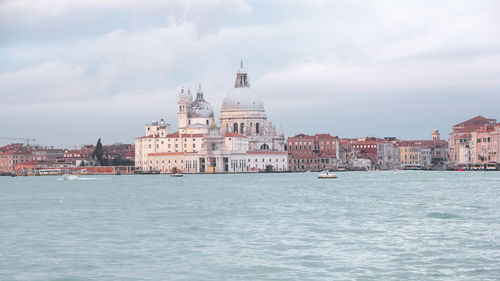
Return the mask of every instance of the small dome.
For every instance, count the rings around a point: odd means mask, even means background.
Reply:
[[[191,103],[189,107],[188,108],[188,118],[206,118],[213,117],[214,113],[211,105],[204,99],[203,94],[201,91],[201,86],[200,89],[198,93],[197,92],[197,97],[195,101]]]
[[[209,103],[203,100],[195,100],[190,106],[188,109],[188,118],[204,118],[213,117],[214,115],[213,109]]]
[[[242,88],[235,88],[232,93],[229,94],[224,98],[222,106],[222,111],[246,111],[251,110],[264,111],[264,105],[261,99],[256,96],[252,92],[249,87],[244,87]]]

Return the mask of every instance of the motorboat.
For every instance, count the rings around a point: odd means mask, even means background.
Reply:
[[[179,173],[174,173],[169,175],[172,177],[183,177],[183,174]]]
[[[319,179],[332,179],[337,178],[337,175],[335,174],[330,174],[329,171],[325,171],[321,172],[318,176]]]

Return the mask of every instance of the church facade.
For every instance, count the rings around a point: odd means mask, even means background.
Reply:
[[[145,126],[145,135],[135,139],[135,165],[137,171],[145,172],[168,173],[175,171],[181,171],[185,173],[221,173],[275,171],[288,171],[288,164],[285,139],[282,130],[277,131],[272,122],[268,122],[263,103],[251,90],[248,75],[242,63],[236,74],[235,88],[223,100],[218,127],[214,117],[214,112],[209,102],[205,98],[200,85],[194,100],[189,89],[186,93],[183,88],[178,95],[178,131],[172,133],[170,126],[163,120],[153,122]]]

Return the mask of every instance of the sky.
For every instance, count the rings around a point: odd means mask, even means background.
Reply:
[[[264,101],[268,119],[283,129],[286,135],[328,133],[341,137],[394,136],[403,139],[429,139],[432,129],[439,129],[445,140],[453,125],[478,115],[500,119],[500,0],[407,0],[347,0],[263,1],[225,0],[141,0],[0,0],[0,137],[29,137],[44,145],[67,146],[95,143],[100,137],[106,145],[117,142],[130,143],[143,134],[146,123],[163,118],[175,128],[177,124],[177,95],[182,87],[196,89],[201,83],[206,99],[212,104],[217,120],[224,96],[232,91],[236,72],[242,59],[248,72],[252,90]]]

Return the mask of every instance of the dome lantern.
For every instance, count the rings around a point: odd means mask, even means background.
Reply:
[[[250,87],[247,74],[246,71],[243,66],[243,60],[241,60],[240,67],[237,72],[237,75],[235,84],[235,88],[242,88],[246,87],[248,88]]]

